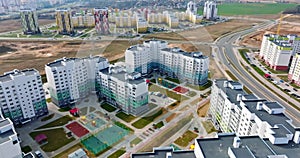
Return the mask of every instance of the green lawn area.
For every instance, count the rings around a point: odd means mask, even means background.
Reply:
[[[109,156],[107,157],[110,158],[118,158],[126,152],[125,149],[126,148],[122,148],[118,150]]]
[[[198,136],[198,135],[189,130],[187,131],[180,137],[176,140],[175,141],[174,143],[180,146],[185,147],[194,139]]]
[[[120,122],[114,122],[115,124],[116,125],[126,130],[134,132],[135,131],[124,124]]]
[[[109,112],[112,112],[116,110],[116,108],[112,106],[107,103],[102,104],[100,106],[104,109]]]
[[[211,122],[212,121],[202,121],[202,124],[205,129],[207,133],[217,132],[217,130],[216,130]]]
[[[32,151],[32,148],[31,147],[27,145],[28,146],[21,147],[22,152],[27,153]]]
[[[69,154],[70,154],[79,149],[82,148],[81,144],[79,143],[71,147],[57,155],[52,158],[67,158]]]
[[[41,120],[42,122],[45,121],[49,120],[53,118],[55,114],[53,114],[55,113],[51,114],[42,118]]]
[[[219,5],[218,6],[218,14],[223,15],[244,15],[263,14],[277,14],[289,8],[292,8],[297,6],[297,4],[290,3],[292,4],[284,3],[224,3]],[[199,14],[202,13],[202,10],[198,12]]]
[[[188,99],[189,98],[180,94],[178,94],[175,92],[174,91],[163,88],[155,84],[149,84],[149,86],[148,90],[154,92],[161,92],[159,93],[164,94],[171,98],[172,98],[178,101],[183,101]]]
[[[266,75],[265,74],[259,67],[253,67],[254,70],[262,76]]]
[[[130,147],[133,147],[138,144],[143,140],[138,137],[136,138],[130,142]]]
[[[120,112],[116,114],[117,117],[128,123],[135,119],[136,117],[130,114],[127,114],[123,112]]]
[[[164,126],[164,123],[161,121],[156,124],[154,124],[154,128],[156,129],[160,128]]]
[[[175,78],[172,78],[169,77],[165,78],[165,79],[175,83],[181,84],[180,83],[179,79]]]
[[[51,98],[47,98],[46,101],[48,103],[50,103],[52,101]]]
[[[197,95],[198,94],[194,91],[190,91],[186,94],[190,97],[193,97]]]
[[[193,89],[197,90],[202,91],[212,86],[212,81],[211,80],[207,80],[209,81],[204,85],[200,85],[202,86],[196,85],[187,84],[185,85]]]
[[[68,123],[68,122],[73,120],[72,117],[68,116],[70,115],[65,115],[67,116],[64,116],[53,121],[47,124],[37,128],[38,129],[49,128],[51,127],[62,126]]]
[[[237,81],[239,80],[228,70],[225,70],[226,72],[232,80]]]
[[[65,108],[61,108],[57,111],[63,112],[67,112],[72,109],[70,108],[72,107],[63,107]]]
[[[165,110],[166,109],[161,108],[157,110],[148,115],[149,116],[143,117],[137,121],[132,124],[132,126],[137,127],[135,128],[141,129],[148,125],[150,123],[156,119],[154,118],[160,117],[158,116],[162,115]]]
[[[65,133],[63,128],[60,128],[56,129],[48,130],[44,131],[34,132],[30,133],[30,135],[34,141],[36,135],[43,134],[45,134],[46,135],[48,139],[48,143],[44,145],[40,146],[42,147],[40,148],[46,152],[50,152],[54,151],[58,149],[75,140],[73,137],[69,139],[66,137],[66,133]]]
[[[244,54],[250,51],[247,49],[240,49],[238,50],[243,59],[250,65],[250,63],[248,59],[246,58],[246,54]]]

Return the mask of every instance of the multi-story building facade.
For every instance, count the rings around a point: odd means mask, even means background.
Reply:
[[[107,68],[109,64],[107,59],[100,57],[94,57],[90,56],[82,59],[76,58],[63,58],[47,64],[45,67],[49,89],[51,97],[53,103],[60,107],[64,107],[69,106],[79,100],[89,95],[91,91],[95,91],[96,81],[96,76],[99,70]]]
[[[189,53],[183,51],[178,48],[167,48],[168,43],[164,41],[154,40],[148,40],[150,41],[145,41],[143,45],[132,46],[126,50],[125,54],[125,58],[126,68],[128,72],[138,72],[142,74],[147,74],[154,70],[158,70],[161,74],[166,74],[171,77],[177,78],[183,81],[186,81],[193,84],[198,84],[202,85],[207,82],[208,74],[209,60],[207,56],[203,56],[201,52],[193,52]]]
[[[264,59],[265,63],[275,70],[288,70],[289,67],[293,56],[298,52],[300,52],[300,38],[295,35],[281,36],[274,34],[267,34],[263,36],[260,52],[259,54],[262,59]]]
[[[206,1],[204,5],[203,14],[203,18],[206,18],[208,20],[214,20],[218,17],[217,15],[218,11],[217,4],[215,1]]]
[[[72,17],[72,21],[74,28],[80,28],[95,27],[95,19],[93,14],[91,13],[77,13],[73,16]]]
[[[72,22],[71,13],[69,9],[57,9],[56,12],[56,23],[58,28],[58,32],[61,34],[71,35],[74,34],[74,27]]]
[[[102,34],[109,34],[110,32],[109,19],[108,21],[109,15],[109,13],[107,8],[100,9],[98,8],[94,8],[94,9],[93,13],[94,11],[95,23],[95,28],[97,33]]]
[[[294,127],[291,123],[293,121],[284,115],[285,108],[276,102],[271,102],[257,97],[253,94],[248,94],[243,91],[243,85],[238,82],[221,79],[214,81],[212,88],[211,100],[210,104],[211,106],[209,109],[209,115],[217,128],[223,132],[227,133],[230,132],[235,132],[239,136],[257,136],[268,139],[272,144],[288,144],[292,140],[296,138],[299,144],[299,137],[300,131],[294,128]]]
[[[22,71],[16,70],[10,72],[6,72],[4,75],[0,76],[0,104],[1,110],[4,116],[4,117],[8,117],[16,124],[23,124],[44,115],[48,114],[48,110],[42,85],[41,77],[38,71],[34,69],[27,69]]]
[[[146,33],[148,30],[148,23],[143,17],[139,16],[138,15],[137,22],[137,26],[136,24],[137,28],[137,32],[140,33]]]
[[[23,33],[26,34],[36,34],[41,33],[39,28],[38,19],[38,18],[36,13],[37,12],[32,9],[21,9],[20,12],[21,22],[23,30]]]
[[[9,118],[5,118],[1,115],[1,111],[0,113],[0,149],[1,157],[4,158],[20,158],[22,157],[22,153],[19,140],[18,139],[17,134],[14,128],[13,123]]]
[[[294,83],[298,85],[300,85],[300,53],[296,53],[298,54],[294,55],[293,60],[292,60],[288,75],[288,79]]]
[[[98,85],[97,93],[100,98],[104,99],[109,103],[113,105],[118,108],[122,109],[125,113],[134,115],[136,116],[141,114],[148,110],[148,86],[144,78],[143,80],[140,73],[126,73],[125,68],[117,66],[113,67],[112,66],[106,69],[100,70],[97,81]]]

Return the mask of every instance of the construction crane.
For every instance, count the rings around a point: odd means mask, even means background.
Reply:
[[[283,16],[283,14],[281,14],[280,19],[278,25],[277,31],[277,35],[279,35],[281,27],[282,20]]]

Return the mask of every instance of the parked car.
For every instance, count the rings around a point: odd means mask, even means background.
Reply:
[[[298,91],[298,89],[294,88],[293,89],[294,91]]]
[[[285,81],[281,80],[278,82],[285,83],[283,82]]]
[[[285,92],[292,92],[288,89],[284,89]]]
[[[288,86],[290,85],[286,83],[285,85]]]
[[[38,150],[34,152],[36,153],[35,154],[37,158],[43,158],[43,156],[39,150]]]

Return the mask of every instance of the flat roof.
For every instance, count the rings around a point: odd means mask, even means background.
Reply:
[[[8,119],[1,119],[0,122],[0,127],[8,125],[11,123]]]
[[[247,148],[234,148],[230,147],[231,150],[237,158],[255,158],[252,152]]]
[[[287,137],[287,134],[293,134],[283,125],[280,124],[276,126],[279,128],[273,128],[271,129],[275,132],[274,136],[277,137]]]
[[[194,151],[190,150],[182,151],[174,151],[173,148],[160,148],[162,149],[157,148],[152,152],[141,153],[133,154],[130,156],[133,158],[166,158],[166,154],[169,153],[173,154],[172,155],[172,158],[196,158]]]
[[[1,133],[0,134],[0,144],[10,140],[10,138],[8,138],[16,133],[11,129],[5,132]]]
[[[233,148],[233,142],[235,135],[236,134],[228,134],[226,135],[221,135],[220,134],[218,138],[206,138],[198,139],[196,140],[202,150],[204,157],[211,158],[228,158],[228,149],[229,147]],[[240,149],[241,148],[248,148],[251,153],[257,158],[265,158],[269,155],[274,155],[274,154],[266,145],[262,140],[262,139],[257,136],[248,136],[244,137],[240,137],[241,141]],[[239,154],[245,150],[240,150],[242,151],[238,151],[238,155]],[[238,158],[242,158],[244,157],[240,157]]]
[[[165,51],[173,53],[181,54],[185,56],[191,57],[199,59],[205,59],[209,57],[203,55],[202,52],[187,52],[180,49],[176,47],[172,47],[174,48],[164,48],[160,50]]]
[[[268,140],[264,140],[267,145],[278,155],[287,155],[288,158],[299,158],[300,156],[300,144],[297,144],[292,141],[291,141],[287,144],[278,145],[274,145]]]
[[[227,96],[228,99],[233,103],[234,103],[239,106],[239,101],[237,101],[237,95],[240,94],[244,95],[248,93],[245,92],[241,89],[232,89],[228,87],[224,87],[223,84],[224,86],[224,81],[228,81],[228,84],[229,83],[233,85],[237,85],[238,82],[234,81],[229,81],[227,79],[217,79],[219,80],[215,80],[216,86],[222,90]],[[239,84],[240,86],[240,83]]]
[[[277,102],[266,102],[264,103],[268,108],[272,109],[277,108],[284,108]]]
[[[145,80],[141,77],[133,80],[131,79],[127,79],[126,81],[125,76],[127,73],[124,71],[123,71],[116,73],[109,73],[109,68],[105,68],[107,69],[100,70],[101,73],[114,77],[120,80],[120,81],[132,83],[130,84],[139,84],[145,82]]]
[[[0,77],[0,82],[6,82],[12,80],[13,80],[12,76],[29,76],[33,75],[37,73],[40,73],[35,69],[28,69],[20,70],[16,69],[12,71],[6,72],[2,75]]]

